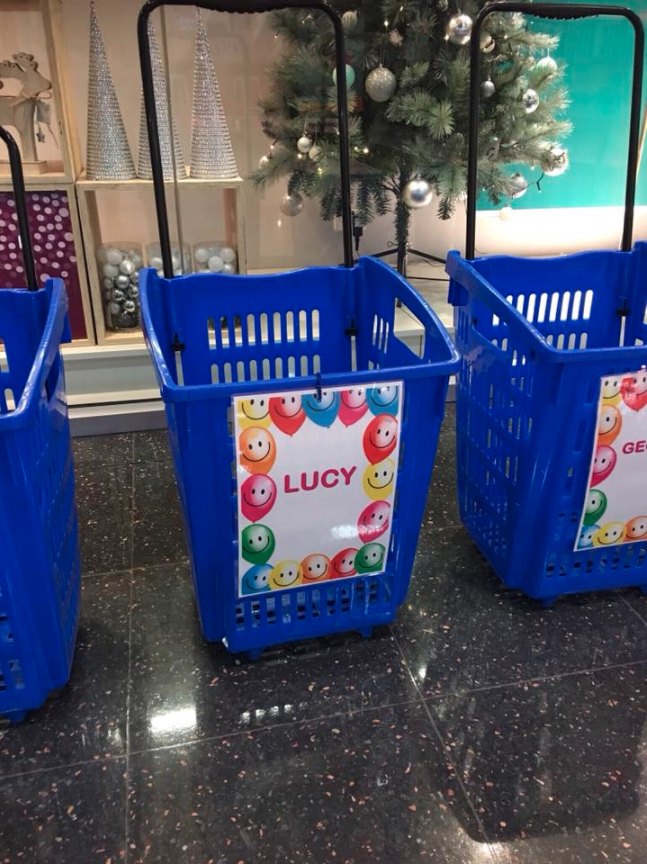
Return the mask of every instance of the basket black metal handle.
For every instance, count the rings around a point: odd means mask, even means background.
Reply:
[[[12,136],[4,127],[0,126],[0,137],[6,145],[8,151],[20,239],[24,262],[28,290],[33,291],[38,290],[38,286],[32,245],[28,222],[26,193],[20,153],[17,143]]]
[[[466,259],[475,258],[475,239],[478,153],[478,132],[480,89],[480,34],[485,19],[495,13],[518,12],[541,18],[568,20],[604,16],[623,17],[631,23],[634,31],[634,51],[631,107],[624,220],[621,249],[629,252],[632,244],[637,167],[639,154],[640,116],[645,40],[643,25],[638,15],[628,8],[608,5],[561,3],[496,2],[483,8],[474,21],[471,38],[470,53],[471,66],[470,85],[470,105],[468,145],[467,208]]]
[[[349,139],[345,66],[345,37],[340,14],[325,0],[148,0],[140,10],[138,21],[138,37],[140,60],[156,207],[164,274],[167,279],[173,276],[170,236],[164,182],[148,33],[148,20],[154,10],[163,6],[195,6],[208,10],[235,13],[251,13],[273,11],[288,8],[316,9],[325,13],[330,19],[334,27],[336,48],[336,77],[341,173],[341,194],[343,229],[344,263],[346,267],[353,267],[353,246],[350,177]]]

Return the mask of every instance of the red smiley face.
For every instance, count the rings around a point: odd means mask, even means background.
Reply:
[[[354,548],[349,547],[337,553],[332,560],[331,565],[331,579],[345,578],[356,574],[355,563],[355,557],[358,550]]]
[[[356,388],[342,391],[341,395],[339,413],[338,415],[343,424],[348,427],[352,425],[364,416],[368,409],[368,406],[365,388]]]
[[[597,486],[610,476],[615,467],[617,460],[617,455],[615,450],[611,446],[602,445],[597,447],[595,454],[594,461],[593,472],[591,480],[591,486]]]
[[[276,500],[277,492],[275,483],[270,476],[260,474],[250,476],[241,486],[241,512],[250,522],[256,522],[267,514],[272,508]]]
[[[363,438],[363,449],[368,460],[373,464],[382,461],[392,453],[397,443],[398,420],[390,414],[380,414],[369,423],[365,430]]]
[[[390,523],[391,505],[385,501],[376,501],[369,504],[361,513],[358,522],[358,532],[360,538],[364,544],[376,539],[387,531]]]
[[[270,399],[269,408],[269,412],[272,420],[279,430],[291,436],[297,432],[305,421],[306,415],[302,407],[301,396],[288,394],[281,397],[274,397]]]

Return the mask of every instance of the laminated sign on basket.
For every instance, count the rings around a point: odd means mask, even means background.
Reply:
[[[387,564],[399,456],[403,383],[399,381],[349,388],[328,388],[320,391],[296,390],[234,398],[236,449],[239,554],[238,561],[239,596],[291,588],[370,573],[383,573]]]
[[[636,372],[606,376],[601,381],[596,434],[587,490],[576,548],[580,550],[621,544],[647,541],[647,368]]]

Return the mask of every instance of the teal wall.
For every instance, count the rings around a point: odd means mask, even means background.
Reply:
[[[541,194],[533,186],[522,199],[513,202],[515,208],[538,208],[619,205],[624,199],[633,40],[633,31],[628,21],[606,18],[579,21],[553,22],[536,19],[533,26],[560,35],[560,47],[552,54],[557,60],[566,64],[566,82],[572,102],[566,113],[574,128],[564,142],[569,151],[570,169],[559,178],[543,178]],[[639,176],[637,202],[647,205],[647,150],[646,146]],[[647,29],[647,0],[626,0],[622,3],[612,0],[613,5],[624,5],[639,13]],[[531,181],[539,176],[539,172],[522,168],[523,173]],[[647,75],[643,87],[643,106],[647,105]],[[478,206],[490,209],[485,201]]]

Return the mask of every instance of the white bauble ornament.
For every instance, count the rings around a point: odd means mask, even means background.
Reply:
[[[433,191],[430,184],[425,180],[421,178],[414,178],[405,185],[402,195],[405,204],[411,209],[420,209],[426,207],[431,203],[433,196]]]
[[[102,281],[103,289],[108,290],[112,289],[114,283],[112,278],[105,277]]]
[[[513,218],[514,212],[510,205],[505,205],[499,212],[499,218],[504,222],[509,222]]]
[[[368,96],[374,101],[380,103],[388,101],[393,95],[396,89],[397,83],[395,75],[388,69],[380,65],[368,74],[365,81],[365,88]]]
[[[164,276],[164,272],[162,269],[158,269],[156,272],[158,277],[163,278]]]
[[[229,263],[225,263],[223,266],[223,271],[221,272],[228,274],[233,274],[237,271],[236,270],[233,264]]]
[[[468,15],[462,14],[458,14],[451,17],[448,22],[446,34],[449,41],[456,45],[461,46],[467,44],[470,40],[472,29],[472,20]]]
[[[121,273],[129,276],[133,274],[135,270],[135,266],[133,262],[129,259],[124,259],[119,266]]]
[[[119,273],[118,267],[112,264],[108,263],[103,266],[103,272],[104,276],[114,279]]]
[[[140,269],[143,265],[143,259],[142,255],[137,252],[132,252],[129,256],[134,265],[136,270]]]
[[[345,64],[345,70],[346,84],[348,88],[352,87],[356,77],[354,69],[349,64]],[[337,83],[337,71],[335,67],[332,73],[332,79],[335,84]]]
[[[320,161],[323,157],[323,151],[321,147],[317,144],[313,144],[308,154],[310,159],[315,163]]]
[[[222,272],[224,265],[224,263],[221,257],[217,255],[212,255],[208,260],[208,269],[212,272]]]
[[[181,259],[179,253],[172,253],[172,258],[171,258],[173,270],[179,270],[181,267]]]
[[[118,266],[120,264],[124,257],[123,253],[117,248],[112,247],[108,249],[106,253],[107,262],[112,265]]]
[[[547,167],[544,167],[544,173],[546,176],[553,177],[559,176],[565,172],[569,166],[569,158],[567,150],[558,145],[554,145],[550,150],[551,160]]]
[[[119,289],[124,290],[128,288],[130,284],[130,277],[124,274],[119,274],[115,279],[115,284]]]
[[[281,197],[282,198],[279,206],[281,211],[284,215],[292,217],[297,215],[302,211],[304,204],[302,196],[298,193],[291,194],[287,193]]]
[[[149,265],[155,269],[159,271],[163,268],[163,262],[161,257],[157,256],[153,256],[149,261]]]
[[[496,92],[496,88],[493,82],[489,79],[481,83],[481,94],[484,98],[488,99],[492,97]]]
[[[534,112],[538,107],[540,99],[537,93],[533,88],[529,88],[522,94],[522,100],[525,111],[529,114]]]
[[[308,154],[313,145],[313,140],[305,133],[298,139],[297,144],[298,149],[302,154]]]
[[[118,316],[121,312],[121,307],[119,303],[113,302],[108,303],[108,310],[111,316]]]
[[[269,165],[270,159],[268,155],[263,155],[259,160],[259,169],[264,169]]]
[[[528,183],[525,177],[521,173],[517,172],[510,177],[510,183],[513,189],[512,196],[513,199],[518,199],[522,197],[526,194],[528,187]]]
[[[220,251],[219,255],[225,264],[230,264],[235,261],[236,257],[236,251],[230,247],[223,247]]]
[[[535,69],[545,74],[552,74],[556,72],[558,68],[556,61],[550,56],[545,56],[536,62]]]
[[[358,15],[357,11],[352,10],[348,10],[342,14],[342,23],[344,28],[347,32],[351,32],[357,27],[358,19]]]
[[[197,246],[194,252],[194,256],[197,263],[202,264],[207,263],[211,254],[208,248],[204,246]]]
[[[494,39],[491,34],[486,31],[482,31],[480,37],[479,44],[481,52],[488,54],[492,52],[496,46]]]

